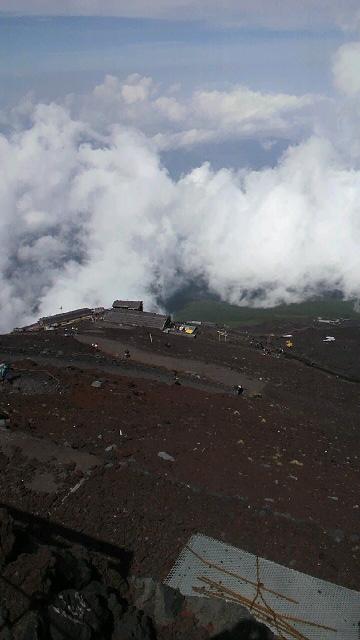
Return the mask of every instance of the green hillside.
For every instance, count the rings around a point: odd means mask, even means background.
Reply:
[[[302,318],[315,318],[320,316],[328,319],[343,318],[360,318],[359,314],[354,311],[354,305],[352,301],[345,301],[333,298],[328,298],[287,305],[282,305],[268,309],[242,307],[212,300],[201,300],[189,302],[172,314],[175,320],[196,320],[207,321],[231,326],[259,324],[277,319],[278,320]]]

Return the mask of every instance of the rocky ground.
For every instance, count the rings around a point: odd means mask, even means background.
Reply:
[[[104,544],[85,535],[80,536],[65,528],[56,526],[41,519],[11,510],[0,509],[0,636],[2,640],[159,640],[167,638],[183,639],[194,636],[204,639],[210,636],[217,640],[229,638],[234,631],[243,638],[253,634],[254,638],[269,640],[274,636],[265,626],[260,624],[240,606],[219,601],[215,603],[204,597],[187,597],[151,578],[138,578],[129,576],[129,553],[114,546]]]
[[[345,322],[333,329],[310,322],[229,332],[226,343],[220,342],[216,329],[202,329],[196,339],[140,329],[108,329],[99,323],[34,334],[13,334],[0,337],[0,359],[12,363],[15,379],[0,386],[0,413],[8,416],[8,424],[0,429],[0,503],[17,511],[17,517],[35,517],[127,553],[132,578],[150,577],[160,584],[191,534],[201,532],[280,563],[354,589],[359,589],[360,562],[359,437],[360,324]],[[207,631],[191,626],[183,637],[201,638]],[[232,388],[235,382],[246,387],[243,396],[234,396]],[[293,333],[293,349],[286,349],[284,334]],[[326,335],[335,336],[335,342],[322,342]],[[184,615],[181,624],[175,633],[184,633]],[[124,349],[130,350],[130,358],[124,358]]]

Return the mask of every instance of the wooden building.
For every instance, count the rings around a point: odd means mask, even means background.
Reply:
[[[137,301],[119,300],[115,300],[113,303],[112,307],[115,309],[123,309],[137,311],[143,312],[143,301]]]
[[[116,325],[124,325],[138,327],[143,327],[151,329],[155,329],[164,330],[168,325],[169,327],[171,321],[170,316],[141,311],[136,311],[128,309],[121,309],[117,308],[104,313],[103,321]]]

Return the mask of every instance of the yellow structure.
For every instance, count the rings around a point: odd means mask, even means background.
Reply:
[[[197,329],[198,328],[190,325],[181,325],[179,328],[179,330],[184,332],[187,334],[191,335],[195,333]]]

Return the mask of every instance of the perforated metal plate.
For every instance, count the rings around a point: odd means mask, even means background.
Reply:
[[[165,581],[170,586],[179,590],[184,595],[202,595],[196,589],[205,590],[205,595],[210,595],[216,590],[208,581],[221,585],[228,590],[223,596],[230,600],[234,598],[230,591],[239,594],[252,602],[256,594],[258,581],[262,582],[261,595],[256,600],[265,610],[266,619],[261,618],[255,611],[251,611],[260,621],[265,622],[278,635],[280,615],[290,616],[312,624],[286,619],[287,624],[290,624],[308,640],[360,640],[360,593],[310,576],[261,558],[257,560],[256,556],[203,535],[198,534],[191,537]],[[290,639],[295,637],[282,629],[282,638]],[[275,619],[270,610],[278,614]]]

